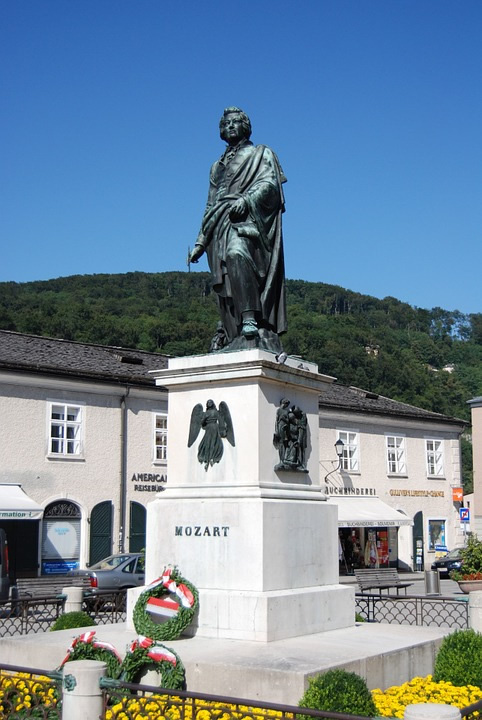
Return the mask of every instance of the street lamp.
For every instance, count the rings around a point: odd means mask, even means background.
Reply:
[[[334,445],[336,453],[338,460],[337,466],[325,476],[325,483],[329,482],[328,481],[328,477],[332,474],[336,472],[340,469],[342,465],[342,461],[344,445],[343,441],[339,438]]]
[[[339,463],[339,467],[341,467],[341,461],[343,454],[344,444],[342,440],[338,439],[335,444],[335,449],[338,459]]]

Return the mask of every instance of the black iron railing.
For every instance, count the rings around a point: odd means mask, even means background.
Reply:
[[[53,596],[49,597],[26,597],[0,603],[0,637],[15,636],[48,631],[53,623],[63,611],[65,601],[64,597]]]
[[[8,601],[0,602],[0,638],[21,635],[40,633],[48,631],[57,618],[64,612],[66,597],[62,595],[38,596],[14,598]],[[85,596],[82,603],[82,609],[93,618],[93,624],[99,625],[124,622],[126,618],[126,590],[112,591],[100,591],[95,594]]]
[[[48,720],[61,720],[61,679],[59,675],[45,670],[0,664],[0,718],[44,718]]]
[[[362,593],[356,593],[356,611],[365,621],[383,623],[407,625],[446,627],[457,629],[464,629],[468,627],[468,603],[467,598],[462,598],[431,596],[396,596]]]
[[[117,591],[99,591],[93,594],[84,597],[82,605],[82,609],[95,619],[97,625],[125,622],[126,618],[126,604],[127,590],[119,590]]]
[[[262,702],[257,700],[251,700],[189,692],[168,690],[154,686],[139,685],[102,678],[101,683],[104,696],[104,719],[108,720],[145,718],[150,712],[155,717],[183,720],[300,720],[310,718],[331,718],[335,720],[368,720],[357,715],[307,709],[294,706]]]
[[[471,720],[473,719],[480,718],[482,714],[482,700],[481,700],[461,710],[461,717],[467,720]],[[475,715],[476,711],[480,714]]]

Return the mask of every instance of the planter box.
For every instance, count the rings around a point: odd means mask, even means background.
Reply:
[[[462,592],[467,594],[471,592],[482,591],[482,580],[463,580],[458,582],[459,587]]]

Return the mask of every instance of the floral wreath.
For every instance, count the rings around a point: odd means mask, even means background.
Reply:
[[[162,576],[154,581],[142,592],[137,601],[133,613],[133,623],[138,634],[159,641],[177,639],[190,624],[198,607],[198,591],[193,585],[180,575],[176,567],[166,567],[163,572]],[[159,617],[169,617],[169,619],[161,624],[154,622],[151,618],[150,613]]]
[[[88,631],[73,640],[71,646],[67,649],[67,654],[61,664],[61,668],[66,662],[77,660],[96,660],[105,662],[107,665],[107,676],[113,678],[117,678],[120,671],[122,660],[116,649],[112,644],[95,639],[95,631]]]
[[[128,650],[121,667],[120,679],[125,682],[135,683],[139,681],[139,676],[142,670],[155,669],[161,676],[160,686],[164,688],[182,690],[185,686],[185,669],[179,657],[175,652],[147,637],[140,636],[132,644]]]

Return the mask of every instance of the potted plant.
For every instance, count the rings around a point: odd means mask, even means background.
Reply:
[[[462,564],[459,570],[452,571],[450,575],[452,579],[458,582],[460,589],[465,593],[482,590],[482,541],[475,535],[470,535],[466,547],[462,548],[460,553]]]

